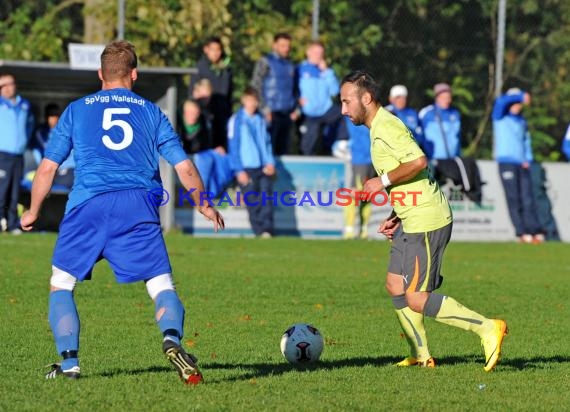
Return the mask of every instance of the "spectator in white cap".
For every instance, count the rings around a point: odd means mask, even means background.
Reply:
[[[423,147],[423,134],[417,111],[407,106],[408,89],[403,85],[395,85],[390,89],[389,100],[390,104],[384,108],[398,117],[409,128],[420,147]]]
[[[459,111],[455,108],[451,106],[452,100],[452,90],[449,84],[445,83],[438,83],[433,87],[434,99],[434,104],[428,106],[422,109],[419,114],[419,118],[422,126],[424,138],[424,143],[423,148],[426,155],[430,160],[438,160],[449,159],[460,156],[460,148],[461,120]]]

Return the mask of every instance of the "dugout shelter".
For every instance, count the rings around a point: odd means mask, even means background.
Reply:
[[[44,121],[43,116],[45,106],[49,103],[58,103],[63,109],[72,101],[85,95],[93,93],[100,89],[101,83],[98,77],[97,70],[72,68],[68,63],[41,62],[0,60],[0,73],[9,73],[15,76],[19,94],[31,102],[36,120],[36,124],[40,124]],[[139,76],[135,84],[133,91],[158,105],[176,128],[178,106],[180,101],[186,97],[186,88],[183,81],[185,76],[197,73],[196,68],[151,67],[138,67]],[[58,221],[62,216],[61,204],[65,204],[68,195],[53,193],[44,205],[43,218],[52,221]],[[161,158],[161,175],[165,189],[171,194],[174,190],[174,178],[173,169]],[[160,208],[162,226],[165,231],[171,229],[174,223],[174,204],[170,202]]]

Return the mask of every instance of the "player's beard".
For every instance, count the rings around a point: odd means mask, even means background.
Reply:
[[[354,125],[359,126],[365,124],[366,118],[366,107],[361,103],[360,102],[357,113],[351,118],[351,119]]]

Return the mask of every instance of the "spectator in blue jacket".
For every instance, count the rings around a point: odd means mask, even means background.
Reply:
[[[566,157],[569,162],[570,160],[570,125],[569,125],[564,138],[562,146],[562,151]]]
[[[218,198],[234,179],[234,175],[232,171],[230,159],[222,145],[212,149],[208,149],[195,153],[192,159],[203,181],[205,189],[213,194],[214,198]]]
[[[538,243],[544,241],[535,206],[530,169],[530,165],[533,160],[531,145],[531,138],[526,119],[522,116],[523,105],[528,105],[532,102],[530,94],[516,88],[512,88],[495,100],[492,114],[494,141],[494,156],[498,164],[501,178],[505,193],[511,220],[515,229],[516,235],[523,243]]]
[[[384,107],[389,111],[398,117],[409,128],[420,147],[423,147],[423,133],[417,111],[407,106],[408,89],[403,85],[394,85],[391,89],[389,95],[389,100],[390,104]]]
[[[271,139],[267,131],[267,126],[265,120],[258,112],[259,100],[257,92],[253,87],[247,87],[241,97],[242,108],[229,119],[228,133],[230,164],[244,197],[243,201],[247,208],[252,229],[256,236],[267,238],[272,236],[274,227],[273,220],[273,211],[274,205],[271,197],[273,193],[273,177],[275,173],[275,162],[272,152]]]
[[[0,79],[0,220],[6,220],[6,229],[13,234],[20,234],[17,208],[19,199],[20,183],[22,179],[24,163],[23,156],[34,128],[34,120],[29,101],[18,95],[15,78],[9,74],[1,74]]]
[[[289,58],[291,47],[291,36],[286,33],[277,33],[274,37],[272,52],[259,60],[255,66],[251,82],[251,86],[256,89],[260,98],[260,108],[268,124],[275,155],[284,155],[290,153],[291,127],[292,123],[297,120],[298,114],[296,110],[295,85],[295,67]]]
[[[339,82],[332,68],[328,66],[325,57],[325,47],[321,41],[312,41],[309,45],[306,52],[306,59],[297,67],[299,98],[303,119],[301,126],[301,151],[303,155],[312,155],[319,152],[317,144],[326,126],[328,132],[324,137],[324,153],[330,153],[330,148],[335,140],[344,140],[348,137],[341,113],[340,106],[332,101],[339,94]]]
[[[427,106],[420,111],[419,115],[424,137],[423,149],[429,160],[437,160],[450,159],[460,155],[461,116],[458,110],[451,106],[452,100],[452,89],[447,83],[439,83],[434,86],[434,104]]]

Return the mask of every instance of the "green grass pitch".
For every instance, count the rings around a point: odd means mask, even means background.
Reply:
[[[477,335],[426,320],[431,350],[439,365],[435,370],[391,366],[408,352],[384,285],[388,251],[387,242],[298,240],[293,238],[251,239],[194,238],[176,233],[166,236],[179,293],[186,307],[185,346],[199,357],[206,383],[195,387],[184,386],[161,352],[161,337],[153,319],[154,309],[143,284],[117,285],[106,262],[98,263],[93,280],[77,286],[76,299],[82,323],[80,359],[83,377],[78,381],[44,381],[45,365],[57,360],[47,319],[48,281],[51,273],[50,262],[55,234],[35,234],[19,236],[0,235],[0,287],[1,329],[0,410],[90,410],[271,410],[276,411],[303,410],[412,410],[417,411],[454,410],[563,410],[569,408],[570,356],[570,248],[565,244],[530,245],[499,243],[452,243],[448,248],[443,272],[445,279],[441,292],[488,316],[506,318],[511,332],[505,341],[502,361],[493,373],[483,372],[483,356]],[[278,349],[281,336],[287,327],[296,322],[310,322],[320,329],[326,341],[320,364],[313,368],[297,369],[287,364]]]

